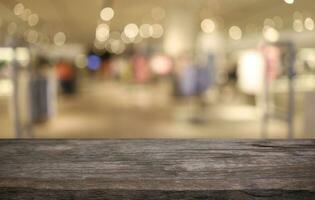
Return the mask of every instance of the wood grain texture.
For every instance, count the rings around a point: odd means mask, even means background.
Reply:
[[[281,141],[245,141],[177,140],[0,140],[0,199],[158,199],[293,199],[315,199],[315,140]]]

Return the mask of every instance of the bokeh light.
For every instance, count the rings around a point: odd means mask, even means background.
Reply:
[[[263,35],[266,40],[270,42],[276,42],[278,41],[280,36],[279,37],[279,32],[274,28],[269,26],[265,26],[263,30]]]
[[[231,39],[235,40],[239,40],[242,39],[242,29],[241,31],[240,27],[236,26],[231,26],[233,27],[230,27],[229,31],[229,35]]]
[[[38,24],[39,20],[39,16],[36,14],[31,14],[28,19],[28,22],[29,26],[34,26]]]
[[[23,4],[21,3],[19,3],[15,5],[14,10],[14,14],[18,16],[22,15],[24,11],[24,9],[25,9]]]
[[[102,10],[100,14],[101,19],[105,21],[109,21],[113,19],[115,13],[113,9],[109,7],[107,7],[103,9]]]
[[[139,29],[137,25],[132,23],[127,25],[126,25],[124,29],[124,31],[125,35],[129,38],[134,38],[138,35],[139,31]]]
[[[201,27],[202,31],[208,34],[209,34],[215,31],[216,26],[214,21],[210,19],[204,19],[201,23]]]
[[[151,25],[149,24],[144,24],[140,26],[140,36],[143,38],[148,38],[153,35],[153,29]]]
[[[162,25],[158,24],[154,24],[153,26],[152,24],[152,37],[157,39],[158,38],[162,37],[164,33],[164,27],[163,29]]]
[[[55,34],[53,40],[55,45],[60,46],[64,45],[66,41],[66,36],[64,32],[59,32]]]
[[[102,42],[106,41],[109,37],[110,29],[108,25],[106,24],[99,24],[96,30],[96,38],[97,40]]]
[[[307,19],[306,17],[304,24],[306,29],[310,31],[313,31],[314,29],[314,20],[312,18],[308,17]]]
[[[99,56],[95,55],[91,55],[89,56],[88,57],[88,66],[87,64],[89,70],[95,71],[99,69],[101,64],[101,58]]]

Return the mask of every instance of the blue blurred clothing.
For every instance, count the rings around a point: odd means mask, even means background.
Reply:
[[[216,70],[215,69],[214,60],[215,60],[213,55],[209,55],[205,64],[201,65],[196,65],[186,66],[186,67],[182,72],[179,78],[178,83],[178,87],[179,93],[183,96],[195,96],[203,94],[205,92],[211,87],[215,85]]]

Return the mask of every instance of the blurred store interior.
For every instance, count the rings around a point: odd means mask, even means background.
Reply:
[[[254,139],[275,138],[286,139],[315,138],[315,1],[309,0],[149,0],[0,0],[0,138],[198,138],[231,139],[245,138]]]

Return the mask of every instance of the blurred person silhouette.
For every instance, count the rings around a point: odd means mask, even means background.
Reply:
[[[190,120],[193,123],[202,123],[206,122],[206,109],[207,103],[205,99],[205,94],[209,87],[215,83],[213,76],[215,78],[213,67],[214,69],[213,59],[212,55],[206,58],[204,62],[200,62],[200,64],[196,64],[188,54],[184,54],[177,59],[174,75],[174,85],[175,95],[188,100],[188,102],[193,103],[195,107],[195,112],[194,110],[193,115]]]
[[[68,62],[64,60],[60,60],[58,64],[56,65],[58,77],[62,91],[65,94],[74,94],[76,91],[76,72],[74,66],[72,65]]]
[[[56,91],[56,84],[55,73],[52,66],[47,58],[40,56],[38,58],[35,66],[32,70],[30,93],[31,103],[31,114],[32,122],[36,123],[46,121],[49,117],[53,115],[55,111]]]

